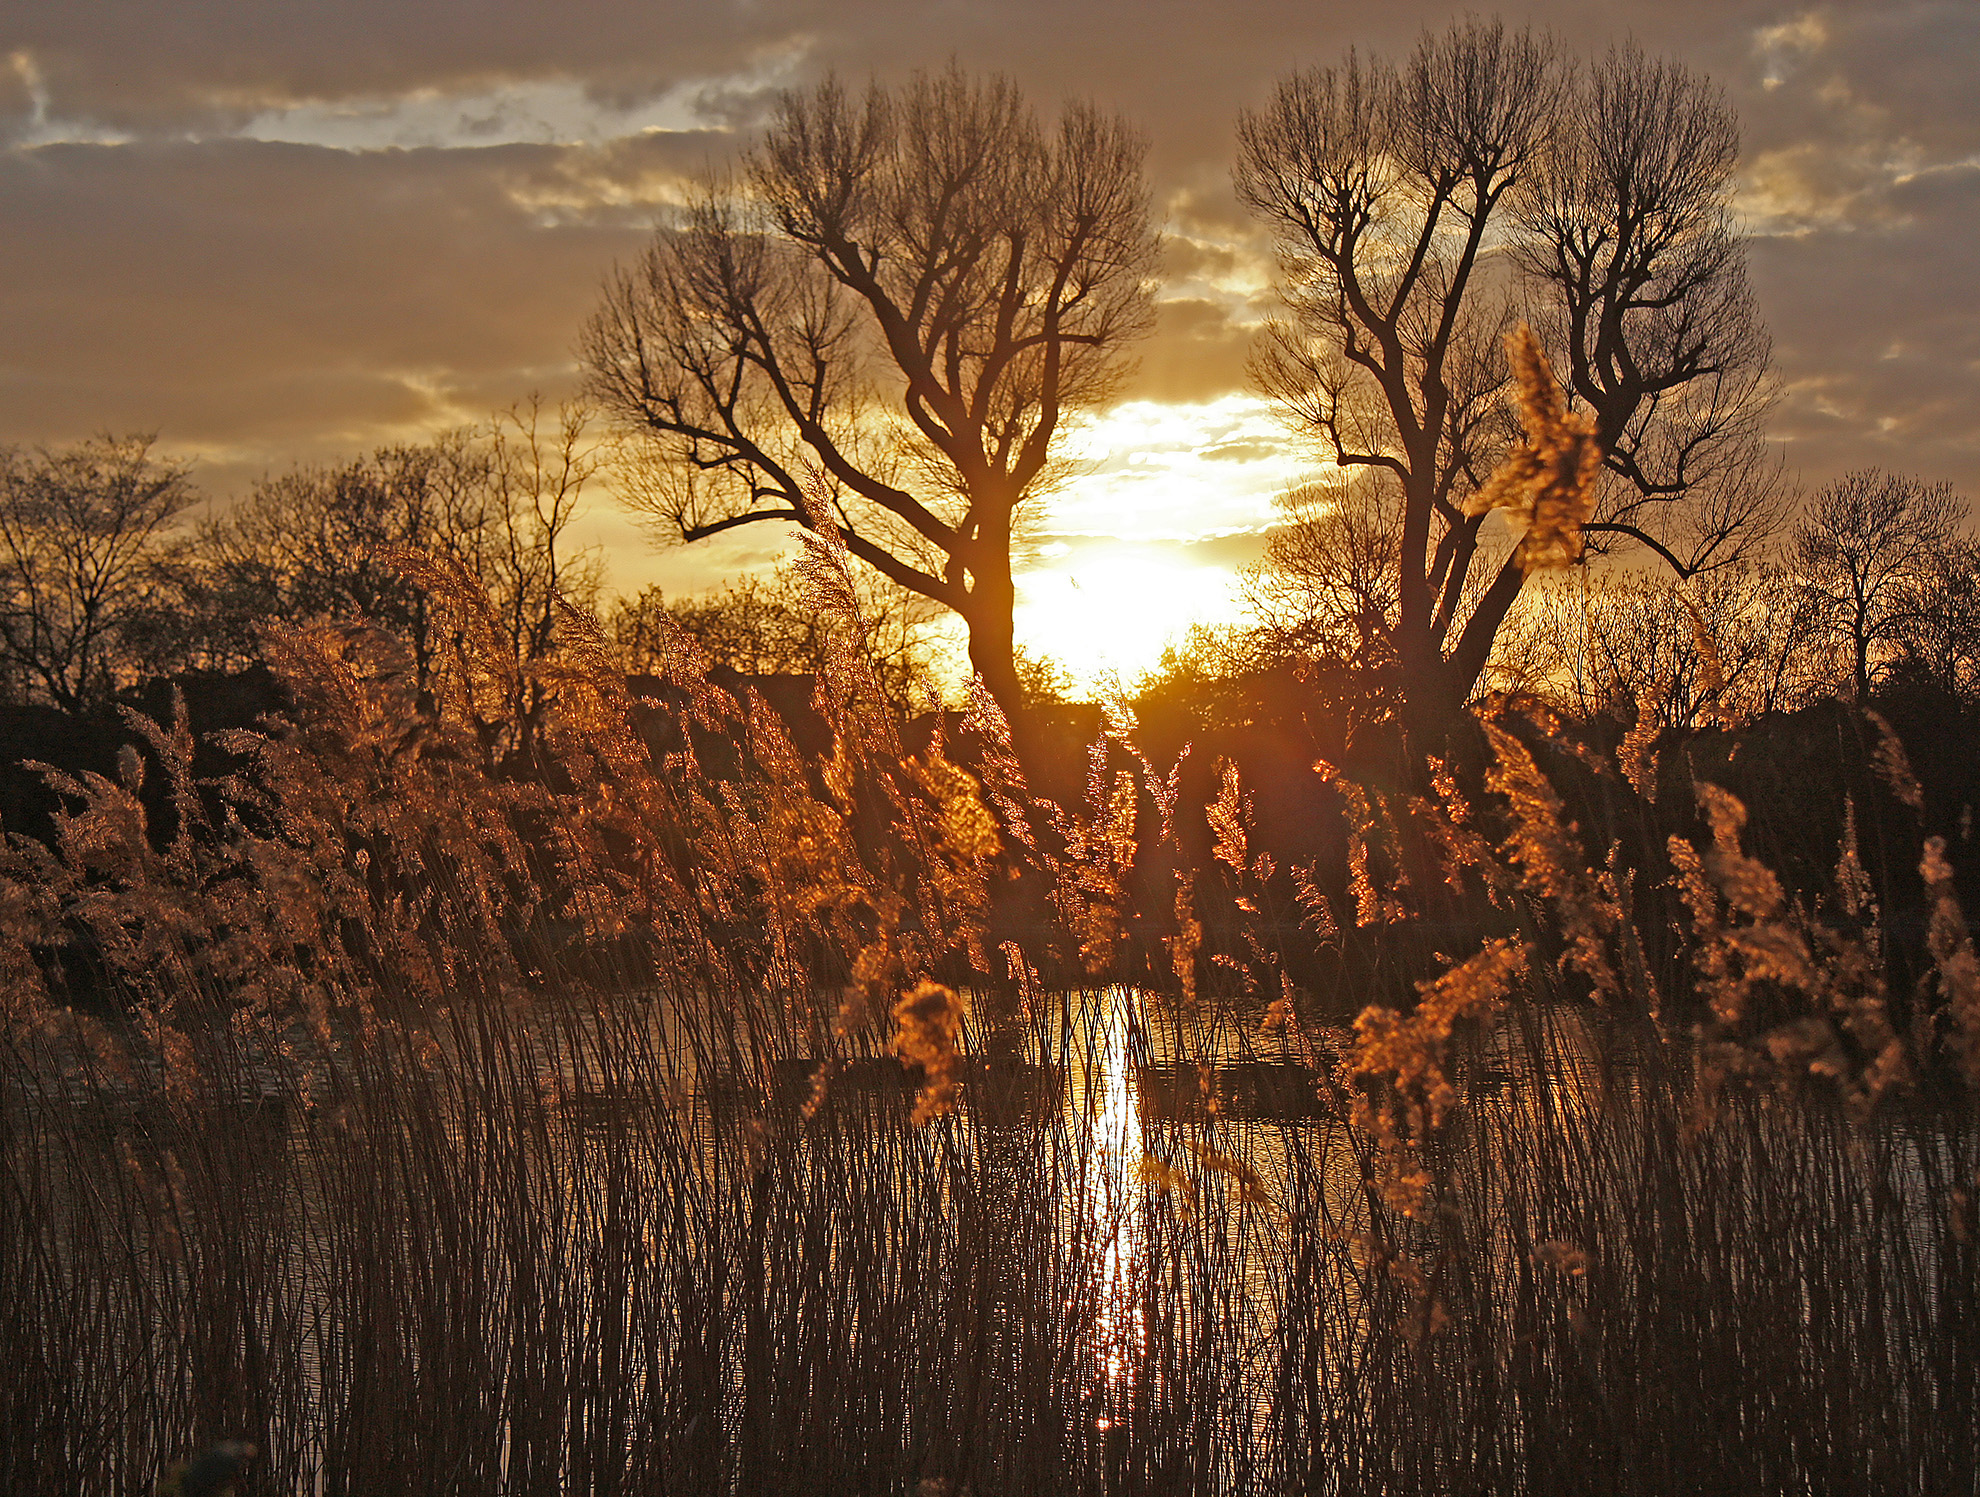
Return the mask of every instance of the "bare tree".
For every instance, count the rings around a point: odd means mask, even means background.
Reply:
[[[1945,694],[1970,698],[1980,693],[1980,542],[1964,536],[1926,555],[1917,587],[1918,604],[1899,641],[1899,656],[1890,666],[1890,676],[1925,685]]]
[[[1056,447],[1069,415],[1115,392],[1125,371],[1121,352],[1149,326],[1153,246],[1141,138],[1118,119],[1075,103],[1047,130],[1006,79],[972,80],[953,68],[854,99],[835,81],[787,97],[738,181],[711,184],[677,227],[661,233],[641,264],[616,274],[583,339],[592,388],[623,425],[651,440],[640,502],[685,542],[764,522],[836,526],[851,554],[899,586],[954,610],[967,624],[972,665],[1007,712],[1021,699],[1013,658],[1011,548],[1020,508],[1054,480]]]
[[[581,402],[561,406],[554,431],[547,430],[535,398],[494,420],[472,454],[477,460],[471,525],[456,532],[443,549],[389,555],[426,594],[427,606],[440,602],[444,626],[437,634],[447,660],[436,684],[451,700],[452,709],[472,728],[489,765],[534,765],[546,708],[556,689],[551,676],[536,668],[555,652],[567,608],[594,609],[601,581],[598,557],[568,546],[568,533],[597,462],[586,436],[590,413]]]
[[[1740,149],[1738,122],[1717,86],[1672,62],[1647,58],[1634,44],[1612,49],[1579,83],[1567,115],[1516,198],[1515,256],[1531,280],[1529,304],[1571,395],[1593,415],[1607,473],[1602,503],[1586,530],[1647,546],[1681,579],[1730,564],[1776,528],[1783,499],[1779,466],[1763,446],[1762,423],[1776,396],[1769,339],[1758,318],[1728,206]]]
[[[566,406],[550,422],[533,402],[473,428],[331,464],[301,467],[257,482],[243,499],[206,519],[168,555],[170,615],[147,621],[155,656],[213,668],[234,669],[259,659],[256,631],[264,623],[338,620],[368,623],[397,636],[409,649],[418,686],[427,689],[455,646],[424,589],[410,579],[394,556],[407,550],[450,559],[484,594],[499,620],[500,652],[522,662],[544,655],[557,620],[557,598],[590,607],[599,585],[597,558],[570,550],[567,533],[586,483],[596,468],[582,407]]]
[[[1583,717],[1605,714],[1624,721],[1650,711],[1664,727],[1690,728],[1709,723],[1735,724],[1804,705],[1828,691],[1827,655],[1793,577],[1777,566],[1741,564],[1716,569],[1687,581],[1636,569],[1596,574],[1581,568],[1525,590],[1499,635],[1490,672],[1500,684],[1534,692]]]
[[[1932,625],[1931,614],[1946,601],[1935,583],[1954,556],[1969,509],[1948,484],[1934,484],[1873,469],[1852,471],[1817,494],[1793,534],[1792,559],[1801,589],[1814,606],[1822,627],[1847,656],[1847,683],[1862,702],[1909,638]]]
[[[395,446],[345,461],[302,467],[262,479],[241,500],[204,519],[193,536],[176,546],[170,558],[176,605],[150,624],[155,656],[210,668],[235,669],[260,659],[257,631],[263,624],[334,620],[361,621],[386,630],[406,642],[421,688],[437,666],[438,643],[425,596],[383,553],[398,546],[437,551],[456,549],[487,528],[488,461],[470,435],[462,431],[424,444]]]
[[[1508,375],[1499,347],[1514,315],[1506,277],[1486,264],[1507,197],[1534,167],[1567,91],[1566,71],[1549,42],[1470,22],[1439,37],[1426,37],[1403,69],[1350,53],[1342,65],[1285,79],[1265,111],[1241,117],[1236,182],[1240,197],[1276,232],[1287,316],[1271,325],[1253,364],[1257,381],[1341,468],[1380,470],[1399,493],[1396,611],[1390,630],[1407,694],[1424,707],[1467,692],[1470,682],[1448,684],[1444,653],[1485,517],[1464,514],[1464,501],[1484,480],[1510,436],[1502,398]]]
[[[1765,341],[1754,333],[1738,247],[1725,218],[1737,138],[1723,101],[1684,71],[1622,50],[1581,78],[1549,39],[1471,19],[1424,38],[1403,66],[1358,57],[1284,80],[1266,109],[1241,117],[1237,191],[1276,234],[1286,315],[1270,327],[1253,361],[1256,380],[1338,467],[1382,473],[1398,497],[1395,606],[1389,627],[1407,703],[1425,724],[1465,699],[1479,678],[1532,560],[1517,550],[1482,553],[1480,492],[1516,437],[1504,335],[1523,318],[1554,343],[1571,401],[1588,406],[1613,490],[1588,529],[1644,541],[1682,573],[1729,562],[1766,507],[1744,496],[1768,475],[1747,438],[1764,402]],[[1643,505],[1682,502],[1708,512],[1683,550],[1672,526],[1649,524]],[[1593,267],[1580,279],[1553,270],[1555,240]],[[1646,99],[1704,114],[1702,124],[1656,116]],[[1691,159],[1693,132],[1714,142],[1714,152]],[[1677,155],[1692,171],[1666,170]]]
[[[582,505],[584,490],[597,471],[598,459],[587,435],[591,414],[582,402],[565,403],[557,410],[554,430],[547,425],[539,402],[535,399],[495,418],[487,429],[484,523],[473,544],[457,548],[462,562],[489,603],[495,626],[495,646],[505,661],[515,662],[516,720],[533,726],[541,714],[545,684],[522,668],[553,653],[565,607],[595,609],[601,584],[600,558],[593,552],[570,548],[568,532]]]
[[[624,668],[635,672],[653,669],[666,657],[664,621],[692,636],[714,662],[743,674],[824,674],[831,659],[833,630],[842,626],[812,605],[808,584],[794,565],[785,565],[769,577],[748,576],[713,591],[668,602],[657,586],[615,602],[603,621]],[[882,693],[897,711],[911,711],[934,667],[938,648],[932,625],[944,611],[929,600],[894,586],[876,573],[855,578],[862,627],[860,637]]]
[[[181,466],[151,456],[152,437],[105,437],[58,450],[0,449],[0,653],[9,672],[30,690],[65,710],[77,711],[100,702],[128,678],[134,665],[129,634],[150,604],[160,541],[197,496]]]
[[[1375,472],[1342,484],[1308,484],[1282,495],[1277,504],[1285,523],[1269,536],[1263,561],[1244,575],[1243,588],[1251,613],[1261,628],[1299,654],[1378,673],[1395,661],[1393,626],[1397,602],[1400,505],[1385,474]]]

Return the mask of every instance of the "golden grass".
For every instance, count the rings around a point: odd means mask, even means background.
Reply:
[[[1235,768],[1219,772],[1202,867],[1182,849],[1190,811],[1115,725],[1076,809],[1031,802],[993,707],[979,701],[971,739],[907,760],[847,650],[819,695],[836,752],[809,761],[766,707],[713,689],[689,640],[669,646],[666,704],[631,702],[584,620],[568,619],[562,653],[518,676],[462,655],[462,686],[434,713],[413,699],[392,642],[341,629],[270,638],[297,705],[289,728],[234,740],[235,774],[197,784],[185,722],[147,728],[150,766],[55,781],[69,802],[52,847],[13,841],[0,880],[0,1428],[0,1489],[16,1494],[131,1491],[217,1439],[256,1445],[242,1491],[791,1492],[1953,1490],[1980,1435],[1975,1324],[1980,978],[1942,841],[1922,843],[1928,981],[1899,991],[1887,868],[1866,869],[1853,805],[1831,889],[1794,892],[1745,848],[1745,808],[1703,783],[1687,809],[1628,796],[1627,769],[1587,749],[1575,763],[1617,799],[1574,803],[1543,766],[1562,725],[1488,719],[1483,766],[1428,765],[1412,798],[1322,771],[1345,804],[1350,867],[1279,866]],[[1197,1074],[1201,1104],[1163,1116],[1135,1075]],[[1180,870],[1152,908],[1133,883],[1157,850]],[[1004,930],[999,911],[1031,890],[1046,927]],[[1668,862],[1623,865],[1623,832]],[[1255,1078],[1294,1077],[1295,1108]],[[1643,836],[1695,811],[1696,831]]]

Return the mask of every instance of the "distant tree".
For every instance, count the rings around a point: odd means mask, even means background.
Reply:
[[[813,603],[806,583],[795,566],[786,565],[766,578],[752,574],[712,591],[668,601],[658,586],[616,601],[605,614],[605,627],[625,669],[636,673],[658,669],[665,657],[666,623],[692,637],[713,662],[743,674],[823,674],[828,668],[835,635],[846,628],[845,622],[826,618]],[[927,599],[898,588],[871,572],[855,579],[867,656],[881,691],[897,711],[910,712],[919,702],[922,684],[937,670],[939,649],[933,626],[943,611]]]
[[[157,655],[217,668],[236,668],[259,658],[255,631],[266,622],[358,621],[384,629],[407,644],[420,686],[427,686],[454,646],[426,588],[410,578],[395,555],[411,550],[446,559],[485,592],[499,622],[502,652],[521,661],[545,654],[557,619],[556,598],[591,607],[599,588],[596,558],[571,552],[568,530],[595,464],[584,439],[586,417],[576,406],[558,413],[554,432],[532,405],[425,443],[393,446],[341,462],[300,468],[257,482],[241,501],[206,519],[168,557],[175,594],[169,617],[152,621]]]
[[[135,628],[151,609],[159,584],[156,570],[161,543],[197,496],[182,466],[152,457],[150,436],[105,437],[60,449],[0,449],[0,661],[20,689],[74,712],[100,703],[136,672]]]
[[[1377,630],[1395,659],[1405,700],[1420,722],[1434,722],[1472,692],[1524,582],[1528,560],[1517,548],[1489,556],[1477,497],[1517,437],[1505,333],[1524,319],[1547,345],[1570,403],[1587,410],[1607,473],[1587,534],[1643,544],[1682,576],[1729,564],[1768,522],[1777,491],[1756,434],[1773,388],[1729,211],[1738,131],[1723,97],[1700,77],[1625,47],[1579,75],[1549,39],[1471,19],[1425,37],[1402,66],[1358,57],[1284,80],[1268,107],[1239,121],[1238,195],[1276,233],[1286,314],[1270,326],[1253,360],[1257,383],[1348,474],[1372,474],[1394,514],[1380,545],[1394,547],[1394,590]]]
[[[1862,702],[1910,641],[1941,657],[1972,647],[1956,643],[1947,626],[1955,621],[1947,612],[1970,577],[1971,554],[1961,535],[1969,508],[1948,483],[1934,484],[1876,469],[1862,469],[1848,474],[1816,494],[1792,536],[1791,558],[1801,587],[1823,629],[1847,658],[1845,684]]]
[[[836,81],[786,97],[738,181],[709,184],[678,225],[662,232],[641,263],[617,274],[583,338],[592,389],[625,427],[648,438],[640,502],[684,542],[763,522],[836,526],[852,556],[896,584],[962,616],[972,665],[1007,713],[1022,700],[1013,647],[1011,543],[1023,507],[1052,483],[1067,418],[1119,389],[1125,348],[1149,327],[1153,239],[1140,136],[1088,104],[1070,104],[1047,129],[1006,79],[973,80],[954,68],[852,99]]]
[[[1889,669],[1889,678],[1924,685],[1947,695],[1973,698],[1980,695],[1980,542],[1962,536],[1926,555],[1918,583],[1919,605],[1899,635],[1898,654]]]
[[[454,533],[445,547],[397,555],[397,563],[426,591],[429,605],[444,603],[440,640],[447,668],[439,673],[438,688],[474,732],[491,767],[518,763],[533,768],[546,708],[555,692],[554,675],[536,668],[555,653],[569,610],[594,613],[602,580],[598,556],[571,549],[568,532],[597,463],[586,437],[589,413],[581,402],[561,407],[554,430],[547,430],[535,400],[494,420],[479,439],[477,500],[465,511],[475,524]]]
[[[154,656],[211,668],[235,669],[259,659],[258,630],[265,624],[339,620],[368,623],[394,634],[409,647],[422,686],[435,668],[439,646],[426,597],[385,555],[394,546],[441,552],[467,546],[478,552],[489,521],[487,456],[462,432],[425,444],[395,446],[341,462],[297,468],[256,482],[243,499],[204,520],[169,557],[177,604],[151,623]]]
[[[1304,635],[1255,622],[1217,625],[1196,624],[1165,648],[1156,667],[1142,675],[1134,687],[1133,704],[1143,723],[1182,719],[1190,732],[1214,732],[1297,723],[1318,711],[1351,734],[1384,712],[1380,686],[1363,670],[1312,648]]]
[[[522,668],[553,653],[567,608],[596,613],[602,579],[602,564],[596,553],[572,548],[568,534],[599,463],[587,436],[591,411],[581,402],[562,405],[551,429],[534,400],[491,421],[484,438],[486,498],[476,544],[458,546],[454,555],[488,602],[496,650],[517,668],[514,689],[521,694],[515,705],[532,724],[540,713],[544,682]]]
[[[1629,722],[1648,710],[1666,727],[1690,728],[1713,723],[1738,724],[1770,712],[1794,710],[1825,694],[1831,685],[1828,650],[1792,574],[1777,565],[1743,564],[1717,569],[1686,582],[1645,570],[1593,572],[1583,567],[1526,590],[1500,633],[1490,675],[1496,686],[1533,692],[1582,717],[1602,715]]]
[[[491,763],[529,754],[550,686],[532,666],[554,651],[566,606],[595,607],[600,583],[598,558],[571,547],[569,530],[596,464],[581,406],[567,406],[551,421],[532,403],[476,427],[334,464],[304,467],[258,482],[242,500],[206,520],[161,560],[162,587],[138,626],[151,667],[237,669],[262,657],[261,632],[268,624],[348,623],[381,630],[404,646],[413,686],[428,710],[449,710],[475,730]]]
[[[1048,654],[1017,646],[1014,651],[1014,666],[1018,685],[1020,706],[1027,711],[1071,704],[1077,700],[1078,685],[1060,662]]]
[[[1268,535],[1263,562],[1245,572],[1242,587],[1255,622],[1289,649],[1312,658],[1354,667],[1373,678],[1396,664],[1392,629],[1398,602],[1400,506],[1384,473],[1371,471],[1337,484],[1307,484],[1283,494],[1276,503],[1284,523]]]
[[[1198,622],[1165,647],[1156,667],[1141,678],[1136,691],[1144,692],[1223,681],[1311,664],[1312,652],[1255,623],[1212,625]]]

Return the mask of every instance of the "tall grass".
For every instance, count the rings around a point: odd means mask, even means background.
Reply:
[[[1408,795],[1349,783],[1350,868],[1283,870],[1258,848],[1235,773],[1209,811],[1214,857],[1183,876],[1170,929],[1136,935],[1134,864],[1175,829],[1174,784],[1133,761],[1119,720],[1077,811],[1030,803],[993,711],[978,709],[971,771],[943,741],[908,759],[848,647],[820,691],[837,752],[808,763],[771,712],[712,689],[689,643],[674,641],[663,707],[628,701],[579,621],[535,693],[475,641],[475,596],[429,569],[463,652],[439,712],[413,700],[387,646],[337,630],[272,641],[297,703],[290,728],[234,741],[235,775],[197,784],[186,724],[158,726],[118,779],[71,779],[54,849],[16,841],[0,892],[7,997],[0,1065],[0,1489],[14,1494],[142,1491],[173,1460],[218,1438],[253,1442],[245,1492],[1573,1492],[1970,1490],[1974,1485],[1978,978],[1940,846],[1923,863],[1930,924],[1919,991],[1891,992],[1883,916],[1845,848],[1827,894],[1792,898],[1744,848],[1738,803],[1701,788],[1699,831],[1636,872],[1592,852],[1535,755],[1535,727],[1501,713],[1471,802],[1440,764]],[[1040,889],[1051,929],[1010,941],[998,920],[1015,887]],[[657,757],[635,731],[655,715],[685,725]],[[828,604],[844,574],[829,552],[812,561]],[[547,703],[523,730],[502,704]]]

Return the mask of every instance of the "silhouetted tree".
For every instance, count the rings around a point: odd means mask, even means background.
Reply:
[[[1469,695],[1525,579],[1525,557],[1481,553],[1484,513],[1471,503],[1514,440],[1505,334],[1525,319],[1551,350],[1569,399],[1592,419],[1608,476],[1587,533],[1644,543],[1682,576],[1730,563],[1770,516],[1776,489],[1756,436],[1772,387],[1728,207],[1737,152],[1737,126],[1719,94],[1699,77],[1625,47],[1579,76],[1549,39],[1474,20],[1425,36],[1404,65],[1359,57],[1284,80],[1268,107],[1239,121],[1238,194],[1276,233],[1286,315],[1271,325],[1253,360],[1257,382],[1339,467],[1376,476],[1390,510],[1395,602],[1379,623],[1413,713],[1429,724]]]
[[[384,554],[395,546],[445,551],[481,534],[488,524],[486,458],[464,432],[424,444],[395,446],[344,461],[298,468],[257,482],[239,502],[206,519],[170,556],[176,603],[151,623],[154,659],[217,669],[236,669],[260,658],[257,631],[267,623],[362,622],[384,629],[406,643],[422,685],[434,666],[436,645],[425,595]]]
[[[1890,665],[1890,677],[1928,686],[1941,693],[1971,699],[1980,694],[1980,543],[1964,536],[1931,551],[1924,559],[1918,586],[1919,606],[1899,637],[1897,658]]]
[[[1255,621],[1290,649],[1311,658],[1355,667],[1373,680],[1395,664],[1392,630],[1398,601],[1400,510],[1395,488],[1385,473],[1372,470],[1339,483],[1303,485],[1280,496],[1276,504],[1284,523],[1269,534],[1262,563],[1246,572],[1243,589]]]
[[[555,628],[557,597],[589,607],[598,593],[597,560],[571,551],[567,532],[594,463],[584,438],[585,414],[575,406],[560,412],[553,432],[534,407],[523,407],[489,424],[331,464],[303,467],[257,482],[240,502],[207,519],[168,558],[175,593],[166,617],[151,620],[154,656],[212,668],[233,669],[259,658],[256,631],[265,623],[356,622],[382,628],[407,645],[419,685],[426,687],[453,646],[425,588],[409,578],[398,554],[409,550],[447,559],[487,595],[499,621],[502,652],[520,661],[541,657]]]
[[[136,668],[135,627],[155,605],[159,543],[197,497],[182,466],[152,457],[152,437],[105,437],[59,449],[0,449],[0,660],[18,688],[71,712],[97,704],[132,677]]]
[[[605,615],[605,627],[625,669],[634,673],[658,670],[666,657],[666,623],[692,637],[713,662],[743,674],[824,674],[829,665],[837,623],[814,606],[807,584],[796,568],[786,565],[767,578],[750,575],[709,592],[668,601],[657,586],[616,601]],[[918,703],[921,685],[936,668],[937,643],[932,626],[943,610],[929,600],[896,587],[872,572],[855,579],[868,659],[880,689],[897,711],[910,712]]]
[[[1791,553],[1800,588],[1813,607],[1821,627],[1847,659],[1843,681],[1861,702],[1910,639],[1942,657],[1968,647],[1947,637],[1933,647],[1925,643],[1934,632],[1944,634],[1953,622],[1951,593],[1969,590],[1971,561],[1960,534],[1969,509],[1948,484],[1933,484],[1875,469],[1853,471],[1817,494],[1794,532]]]
[[[1778,565],[1741,563],[1680,582],[1666,573],[1578,569],[1526,590],[1500,633],[1491,673],[1496,684],[1531,691],[1582,717],[1604,714],[1625,722],[1651,711],[1662,725],[1681,728],[1747,722],[1766,713],[1799,709],[1831,691],[1830,657],[1816,619],[1791,572]]]
[[[1119,388],[1123,350],[1149,326],[1153,244],[1141,138],[1117,118],[1074,103],[1047,129],[1006,79],[972,80],[954,68],[852,99],[836,81],[786,97],[738,181],[712,184],[637,266],[617,274],[583,339],[592,387],[620,422],[651,439],[639,500],[686,542],[766,521],[836,526],[851,554],[898,585],[953,610],[967,623],[971,664],[1007,712],[1022,697],[1013,659],[1011,542],[1022,506],[1050,484],[1067,417]]]
[[[532,402],[479,427],[329,465],[302,467],[257,483],[241,501],[209,519],[161,560],[164,581],[138,627],[152,669],[237,669],[262,658],[262,630],[271,624],[351,623],[382,631],[403,647],[408,678],[425,711],[448,711],[475,731],[491,764],[530,754],[550,684],[533,666],[551,654],[569,606],[594,607],[600,582],[598,559],[570,545],[569,529],[595,464],[582,407],[565,406],[551,422]]]
[[[1545,342],[1571,398],[1594,417],[1607,477],[1601,506],[1585,530],[1646,546],[1680,579],[1734,564],[1774,533],[1784,501],[1778,466],[1764,446],[1762,426],[1778,388],[1770,372],[1771,347],[1747,279],[1744,248],[1727,212],[1740,150],[1738,121],[1717,87],[1677,63],[1647,57],[1632,44],[1612,49],[1579,77],[1535,170],[1515,194],[1514,256],[1529,279],[1523,306]]]

